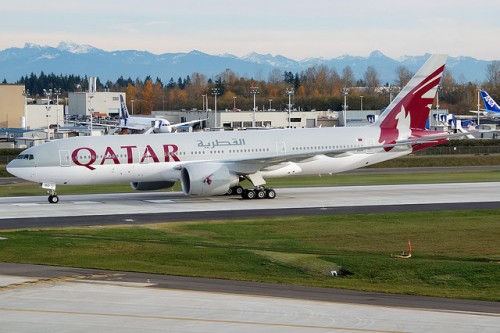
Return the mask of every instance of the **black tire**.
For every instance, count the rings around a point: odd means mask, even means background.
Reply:
[[[49,203],[50,203],[54,204],[59,202],[59,199],[57,195],[49,195],[48,199]]]
[[[260,189],[255,191],[256,193],[256,198],[261,199],[267,198],[266,197],[266,190],[262,189]]]
[[[256,198],[256,192],[253,190],[247,190],[246,193],[246,198],[248,199],[252,199]]]
[[[239,186],[235,186],[234,189],[234,194],[238,195],[242,195],[243,191],[244,191],[243,187]]]
[[[267,189],[266,193],[266,197],[269,199],[274,199],[276,196],[276,192],[272,189]]]

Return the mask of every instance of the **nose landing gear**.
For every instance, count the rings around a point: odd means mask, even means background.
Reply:
[[[56,184],[48,183],[44,183],[41,185],[43,189],[46,189],[48,194],[49,194],[48,199],[49,203],[58,203],[59,201],[58,194],[57,196],[56,189]]]
[[[59,198],[58,198],[57,194],[49,194],[48,199],[49,203],[57,203],[59,202]]]

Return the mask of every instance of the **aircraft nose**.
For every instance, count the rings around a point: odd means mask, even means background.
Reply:
[[[17,176],[16,171],[17,170],[18,170],[19,165],[19,161],[16,159],[14,159],[7,164],[6,168],[7,172],[14,176]]]
[[[5,168],[7,171],[9,173],[14,176],[16,176],[15,174],[16,164],[16,160],[13,160],[9,162]]]

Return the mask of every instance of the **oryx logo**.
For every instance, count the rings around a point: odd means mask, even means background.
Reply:
[[[207,177],[206,177],[203,182],[204,183],[208,185],[211,185],[212,183],[211,175]]]
[[[379,142],[383,144],[389,144],[394,143],[398,140],[406,139],[410,137],[411,133],[410,125],[411,121],[411,114],[406,112],[405,107],[401,106],[400,110],[394,118],[396,122],[395,128],[390,129],[386,128],[381,128]],[[389,152],[393,147],[385,147],[384,150]]]
[[[436,89],[444,69],[444,65],[441,66],[423,78],[412,79],[414,85],[405,87],[398,97],[396,98],[394,106],[390,105],[383,114],[384,118],[380,124],[380,132],[379,143],[384,144],[394,144],[399,140],[408,139],[412,134],[412,130],[424,130],[435,95]],[[386,152],[390,150],[394,147],[385,147]]]

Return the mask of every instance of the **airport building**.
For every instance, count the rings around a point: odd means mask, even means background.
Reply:
[[[96,117],[118,117],[120,112],[120,94],[125,98],[125,93],[115,92],[70,92],[68,95],[68,111],[67,115],[71,118],[75,118],[84,119],[92,114]]]
[[[236,130],[254,128],[289,128],[306,128],[322,126],[332,126],[336,124],[337,112],[333,111],[294,111],[290,112],[284,111],[241,111],[223,110],[215,112],[214,110],[188,110],[190,111],[183,110],[179,111],[153,111],[152,116],[166,119],[172,123],[180,123],[188,121],[206,119],[202,127],[213,129]]]
[[[341,126],[353,127],[360,126],[366,126],[376,121],[382,112],[382,110],[347,110],[346,112],[340,111],[338,113],[338,125]]]
[[[49,98],[35,100],[25,95],[24,85],[5,85],[0,85],[0,128],[33,129],[48,128],[60,126],[64,125],[64,105],[58,105],[58,97],[56,100]]]
[[[25,116],[25,96],[23,96],[24,90],[25,89],[24,85],[2,84],[0,86],[0,128],[24,128]]]

